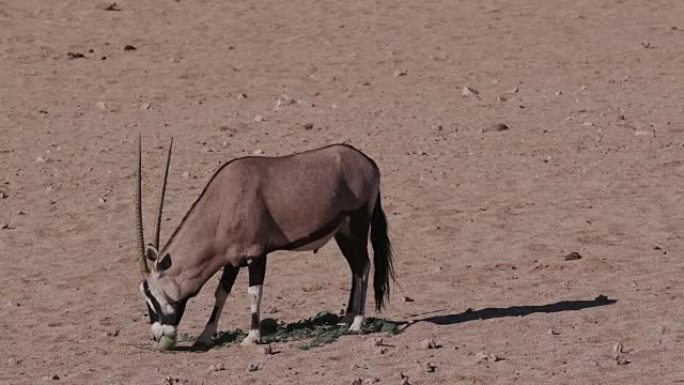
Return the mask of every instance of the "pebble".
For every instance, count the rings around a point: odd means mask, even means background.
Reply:
[[[8,196],[4,191],[0,191],[0,199],[4,199],[8,198]]]
[[[581,259],[582,257],[578,252],[574,252],[574,251],[564,256],[563,259],[565,261],[572,261]]]
[[[127,45],[125,45],[123,49],[125,51],[132,51],[138,49],[134,46],[129,44]]]
[[[635,136],[653,136],[653,134],[651,131],[647,130],[636,130],[634,133]]]
[[[239,93],[236,98],[239,99],[244,99],[248,98],[248,95],[245,93]]]
[[[625,121],[626,119],[624,115],[625,114],[618,114],[617,117],[617,121]]]
[[[616,363],[621,366],[626,365],[630,363],[630,361],[623,356],[618,356],[616,359]]]
[[[298,104],[296,99],[284,94],[282,94],[276,98],[276,108],[286,106]]]
[[[408,296],[404,296],[403,298],[403,302],[410,303],[408,302],[413,302],[416,300]]]
[[[462,89],[461,95],[464,96],[478,95],[479,93],[479,91],[473,88],[466,86],[465,85]]]
[[[116,2],[110,2],[110,3],[104,6],[103,9],[103,10],[108,11],[120,11],[122,10],[118,5]]]
[[[265,119],[262,115],[258,114],[256,116],[255,114],[254,121],[261,122],[265,120]]]
[[[394,71],[393,76],[396,77],[406,76],[408,71],[405,69],[401,70],[398,70]]]
[[[225,366],[221,363],[214,365],[210,365],[208,369],[209,372],[214,372],[226,370]]]
[[[141,104],[139,108],[142,110],[150,110],[151,108],[151,104],[149,103],[145,103]]]
[[[304,129],[307,130],[312,130],[314,127],[315,126],[311,123],[308,123],[304,124]]]
[[[424,371],[427,372],[431,373],[435,372],[435,371],[437,367],[434,363],[430,362],[427,362],[424,367]]]
[[[644,40],[645,41],[641,41],[641,46],[645,48],[650,48],[652,45],[650,41]]]
[[[351,385],[363,385],[363,379],[361,378],[357,378],[353,380],[352,379]]]
[[[616,353],[623,353],[623,346],[622,344],[618,342],[619,343],[615,343],[613,347],[613,352]]]
[[[96,108],[100,109],[101,110],[106,110],[107,108],[106,103],[102,101],[95,103]]]
[[[420,342],[420,344],[421,348],[426,349],[437,349],[441,347],[441,345],[433,338],[428,338],[430,339],[425,339]]]
[[[373,337],[368,340],[368,344],[373,347],[380,346],[382,346],[384,343],[384,339],[381,337]]]
[[[264,346],[262,350],[265,355],[272,355],[276,354],[276,352],[272,346],[273,345],[267,344],[269,345]]]
[[[253,151],[253,155],[260,155],[264,154],[264,151],[261,149],[257,149]]]
[[[548,334],[553,335],[560,335],[560,332],[557,331],[553,329],[549,329],[548,332]]]
[[[506,124],[502,123],[496,123],[494,124],[486,127],[482,129],[483,134],[484,133],[491,132],[499,132],[508,130],[509,128]]]
[[[34,161],[37,163],[45,163],[46,161],[46,160],[43,156],[40,156],[36,157]]]
[[[253,372],[256,371],[260,369],[260,366],[258,364],[254,363],[250,363],[247,368],[248,373],[249,372]]]

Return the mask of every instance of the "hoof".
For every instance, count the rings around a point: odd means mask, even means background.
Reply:
[[[241,343],[241,346],[247,346],[254,345],[260,342],[260,334],[257,332],[250,331],[250,332]]]
[[[352,323],[349,327],[349,331],[355,333],[361,332],[361,329],[363,325],[364,320],[364,316],[360,315],[358,315],[353,318],[353,322]]]

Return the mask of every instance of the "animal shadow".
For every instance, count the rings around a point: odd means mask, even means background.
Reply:
[[[439,325],[452,325],[477,320],[484,320],[496,318],[524,316],[535,313],[551,313],[580,310],[588,308],[610,305],[616,303],[617,299],[608,299],[605,295],[600,295],[592,300],[580,300],[562,301],[545,305],[534,305],[514,306],[503,308],[485,308],[477,310],[469,309],[462,313],[445,315],[432,316],[417,320],[414,322],[427,322]]]

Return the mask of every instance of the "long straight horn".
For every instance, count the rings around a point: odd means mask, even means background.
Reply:
[[[141,134],[139,133],[138,141],[137,164],[136,198],[136,217],[137,237],[139,252],[139,261],[141,272],[143,276],[147,275],[150,271],[145,259],[143,225],[142,210],[142,201],[141,192],[142,188],[141,163]]]
[[[172,150],[173,142],[173,137],[171,139],[168,150],[164,174],[160,196],[158,206],[154,239],[154,247],[159,251],[160,236],[160,232],[165,194],[167,183],[170,162]]]

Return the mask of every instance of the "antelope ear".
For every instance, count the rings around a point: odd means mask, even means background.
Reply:
[[[158,258],[158,251],[153,245],[149,244],[148,243],[145,254],[146,258],[152,261],[156,261]]]

